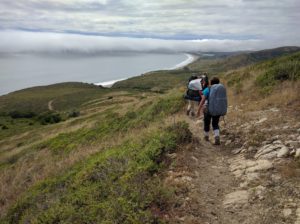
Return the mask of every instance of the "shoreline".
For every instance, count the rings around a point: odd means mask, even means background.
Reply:
[[[199,57],[198,55],[190,53],[184,53],[185,56],[187,56],[187,59],[179,63],[173,67],[165,69],[161,69],[164,70],[173,70],[180,69],[192,63],[198,59]],[[97,86],[101,86],[106,88],[110,88],[116,83],[120,81],[126,80],[133,77],[136,77],[141,76],[139,75],[137,76],[133,76],[128,78],[124,78],[116,80],[112,80],[108,81],[93,83],[93,84]]]
[[[93,85],[100,86],[108,88],[112,87],[114,83],[128,79],[129,78],[122,78],[124,79],[120,79],[108,81],[96,83],[92,83],[95,84]]]
[[[198,55],[190,53],[181,53],[187,57],[184,60],[177,64],[171,67],[163,69],[157,69],[160,70],[173,70],[180,69],[189,64],[197,60],[199,57]],[[135,75],[133,76],[110,80],[106,81],[94,82],[90,82],[90,84],[92,84],[96,86],[101,86],[105,88],[110,88],[116,83],[120,81],[126,80],[130,78],[141,76],[143,74],[138,74],[140,75]],[[23,88],[18,89],[4,92],[0,94],[0,96],[2,96],[18,91],[26,89],[35,87],[46,86],[54,84],[60,83],[62,82],[58,82],[56,83],[41,85],[36,85],[30,86]],[[144,74],[150,73],[158,70],[153,70],[151,71],[145,72]],[[79,81],[73,81],[76,82],[81,82]],[[82,83],[86,83],[88,82],[84,82]]]
[[[187,57],[187,59],[178,64],[173,67],[169,69],[166,70],[173,70],[180,69],[188,65],[189,64],[190,64],[197,60],[199,57],[198,55],[190,53],[185,53],[184,55],[188,56]]]

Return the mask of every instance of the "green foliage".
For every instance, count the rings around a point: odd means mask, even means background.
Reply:
[[[253,52],[243,53],[239,53],[235,52],[230,54],[231,53],[213,53],[214,56],[209,58],[201,56],[199,60],[187,66],[193,70],[202,70],[206,71],[210,73],[216,73],[225,72],[243,67],[248,66],[264,61],[272,59],[277,58],[297,52],[299,52],[300,48],[298,47],[282,47],[278,48]]]
[[[62,121],[62,118],[60,114],[55,112],[44,112],[46,113],[42,113],[37,117],[39,118],[37,118],[39,122],[43,125],[50,124],[58,123],[58,122]]]
[[[237,86],[238,85],[242,85],[242,82],[245,80],[249,79],[251,76],[250,72],[247,69],[246,71],[240,72],[232,72],[227,75],[227,83],[229,87]]]
[[[115,89],[125,88],[126,89],[134,89],[144,91],[150,91],[158,93],[163,93],[168,90],[172,89],[176,87],[184,85],[192,73],[191,71],[187,72],[186,70],[173,70],[169,71],[159,71],[153,72],[139,76],[130,78],[126,80],[115,83],[112,88]]]
[[[0,127],[1,125],[2,130],[10,129],[5,125],[2,125],[1,123]]]
[[[71,118],[77,117],[80,116],[80,111],[74,110],[73,111],[69,113],[68,117]]]
[[[92,128],[88,129],[80,129],[76,131],[68,133],[59,134],[58,136],[51,139],[38,145],[37,148],[47,148],[56,154],[67,153],[78,148],[79,147],[85,145],[90,145],[102,141],[107,138],[115,135],[118,133],[123,133],[133,128],[147,127],[150,123],[154,121],[158,121],[169,115],[173,114],[177,112],[181,109],[184,104],[182,97],[178,94],[176,95],[172,95],[159,99],[151,104],[145,106],[141,108],[136,111],[128,111],[125,115],[121,116],[119,114],[108,111],[106,113],[99,123]]]
[[[5,139],[6,137],[13,136],[19,133],[29,131],[27,130],[31,130],[39,125],[39,122],[36,121],[36,117],[30,118],[13,118],[10,116],[0,116],[0,139]]]
[[[276,60],[273,60],[263,64],[263,67],[265,67],[265,72],[264,72],[258,76],[257,77],[255,81],[256,85],[260,86],[262,90],[262,92],[268,94],[272,91],[273,87],[283,81],[295,81],[300,79],[300,53],[297,53],[290,56],[283,57]]]
[[[30,111],[11,111],[10,113],[9,111],[9,115],[10,117],[15,119],[20,118],[32,118],[36,116],[36,114],[34,112]]]
[[[300,79],[300,52],[294,53],[289,55],[278,57],[277,56],[286,54],[286,52],[281,52],[280,49],[277,52],[275,48],[275,50],[272,54],[272,51],[264,51],[258,54],[255,54],[256,59],[260,60],[264,58],[272,58],[274,54],[277,58],[272,59],[237,70],[235,70],[225,75],[224,76],[227,81],[228,86],[234,89],[236,93],[240,93],[243,89],[245,81],[251,79],[255,78],[254,85],[259,87],[259,92],[264,95],[268,95],[273,91],[274,87],[278,85],[284,81],[295,81]],[[254,55],[252,52],[252,58]]]
[[[164,166],[164,155],[175,150],[178,144],[184,143],[190,140],[191,136],[186,123],[180,123],[166,129],[157,129],[140,138],[129,139],[126,143],[97,154],[75,166],[67,173],[59,177],[43,181],[27,192],[9,211],[3,222],[16,224],[25,222],[32,223],[121,223],[161,223],[159,217],[155,217],[151,212],[153,208],[163,210],[169,205],[165,203],[170,199],[172,191],[164,188],[159,178],[153,174],[157,172]]]
[[[48,110],[48,102],[53,100],[54,104],[55,110],[64,111],[71,110],[74,108],[78,108],[81,104],[90,100],[99,98],[109,91],[112,92],[111,90],[104,89],[94,85],[81,83],[62,83],[58,84],[40,87],[36,87],[22,90],[11,93],[0,97],[0,113],[6,113],[9,111],[17,111],[22,114],[24,112],[31,111],[35,113],[35,114],[39,114]]]

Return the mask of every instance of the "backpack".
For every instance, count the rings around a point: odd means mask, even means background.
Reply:
[[[197,79],[199,78],[195,75],[192,75],[188,80],[187,86],[188,85],[190,81]]]
[[[208,109],[209,113],[213,116],[222,116],[226,115],[227,111],[227,94],[224,85],[220,84],[215,84],[210,87],[210,89],[208,101]]]
[[[184,98],[189,99],[195,101],[201,101],[201,94],[202,90],[201,79],[197,79],[199,78],[192,80],[191,80],[188,85],[188,88],[186,92],[186,97]]]
[[[201,82],[202,79],[200,78],[196,78],[198,79],[191,80],[188,85],[188,89],[193,90],[202,91],[202,87]]]
[[[196,75],[192,75],[189,79],[187,85],[187,90],[185,95],[184,96],[185,99],[196,101],[201,101],[201,96],[199,92],[200,91],[202,90],[201,81]]]

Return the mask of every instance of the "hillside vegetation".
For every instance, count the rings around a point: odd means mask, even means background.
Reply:
[[[217,54],[218,57],[211,59],[208,57],[201,57],[195,62],[187,66],[191,70],[202,70],[206,71],[210,73],[217,73],[224,72],[257,63],[263,61],[275,58],[293,53],[298,52],[300,49],[299,47],[282,47],[280,48],[260,51],[247,53],[243,53],[234,55],[223,56]]]
[[[204,159],[203,154],[198,158],[185,158],[185,154],[193,152],[201,144],[201,128],[192,120],[187,120],[185,113],[185,104],[183,96],[187,79],[194,72],[209,71],[210,78],[216,74],[227,87],[229,100],[228,126],[222,133],[227,141],[224,150],[228,154],[232,150],[243,147],[258,147],[274,134],[264,128],[241,129],[246,122],[256,125],[256,114],[274,113],[268,109],[279,110],[286,116],[272,117],[266,127],[272,127],[273,122],[294,122],[300,119],[300,83],[300,49],[296,47],[286,47],[270,50],[237,54],[219,54],[213,57],[204,57],[182,69],[170,71],[156,71],[116,83],[113,87],[109,89],[81,83],[65,83],[42,87],[37,87],[19,91],[0,97],[0,223],[8,223],[165,223],[175,223],[167,217],[189,202],[181,203],[176,198],[182,194],[186,199],[189,187],[181,184],[166,184],[166,176],[179,164],[181,169],[191,164],[193,160]],[[285,129],[277,134],[290,135],[289,129]],[[182,161],[174,160],[176,154],[182,155]],[[300,161],[295,159],[295,167],[300,167]],[[180,212],[190,212],[194,209],[190,208]],[[254,155],[252,151],[247,154],[249,158]],[[203,173],[208,169],[202,166]],[[181,178],[185,174],[179,172]],[[210,189],[203,185],[203,189]]]

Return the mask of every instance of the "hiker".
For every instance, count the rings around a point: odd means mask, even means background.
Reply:
[[[202,75],[202,82],[201,80],[202,88],[202,93],[203,95],[203,91],[207,88],[209,83],[207,73],[204,73],[204,75]]]
[[[210,81],[210,87],[204,89],[203,92],[203,97],[199,105],[198,111],[197,112],[197,116],[199,116],[201,112],[201,111],[203,107],[204,121],[204,139],[209,142],[209,137],[210,123],[212,123],[212,125],[214,133],[215,142],[213,143],[216,145],[220,145],[220,135],[219,122],[220,116],[224,116],[226,114],[227,110],[227,99],[226,90],[224,86],[222,85],[217,77],[213,77]]]
[[[192,75],[189,80],[187,87],[188,87],[185,97],[188,101],[188,105],[186,113],[187,113],[187,115],[195,116],[195,108],[198,108],[199,102],[201,101],[202,91],[202,85],[201,83],[202,79],[195,75]]]

